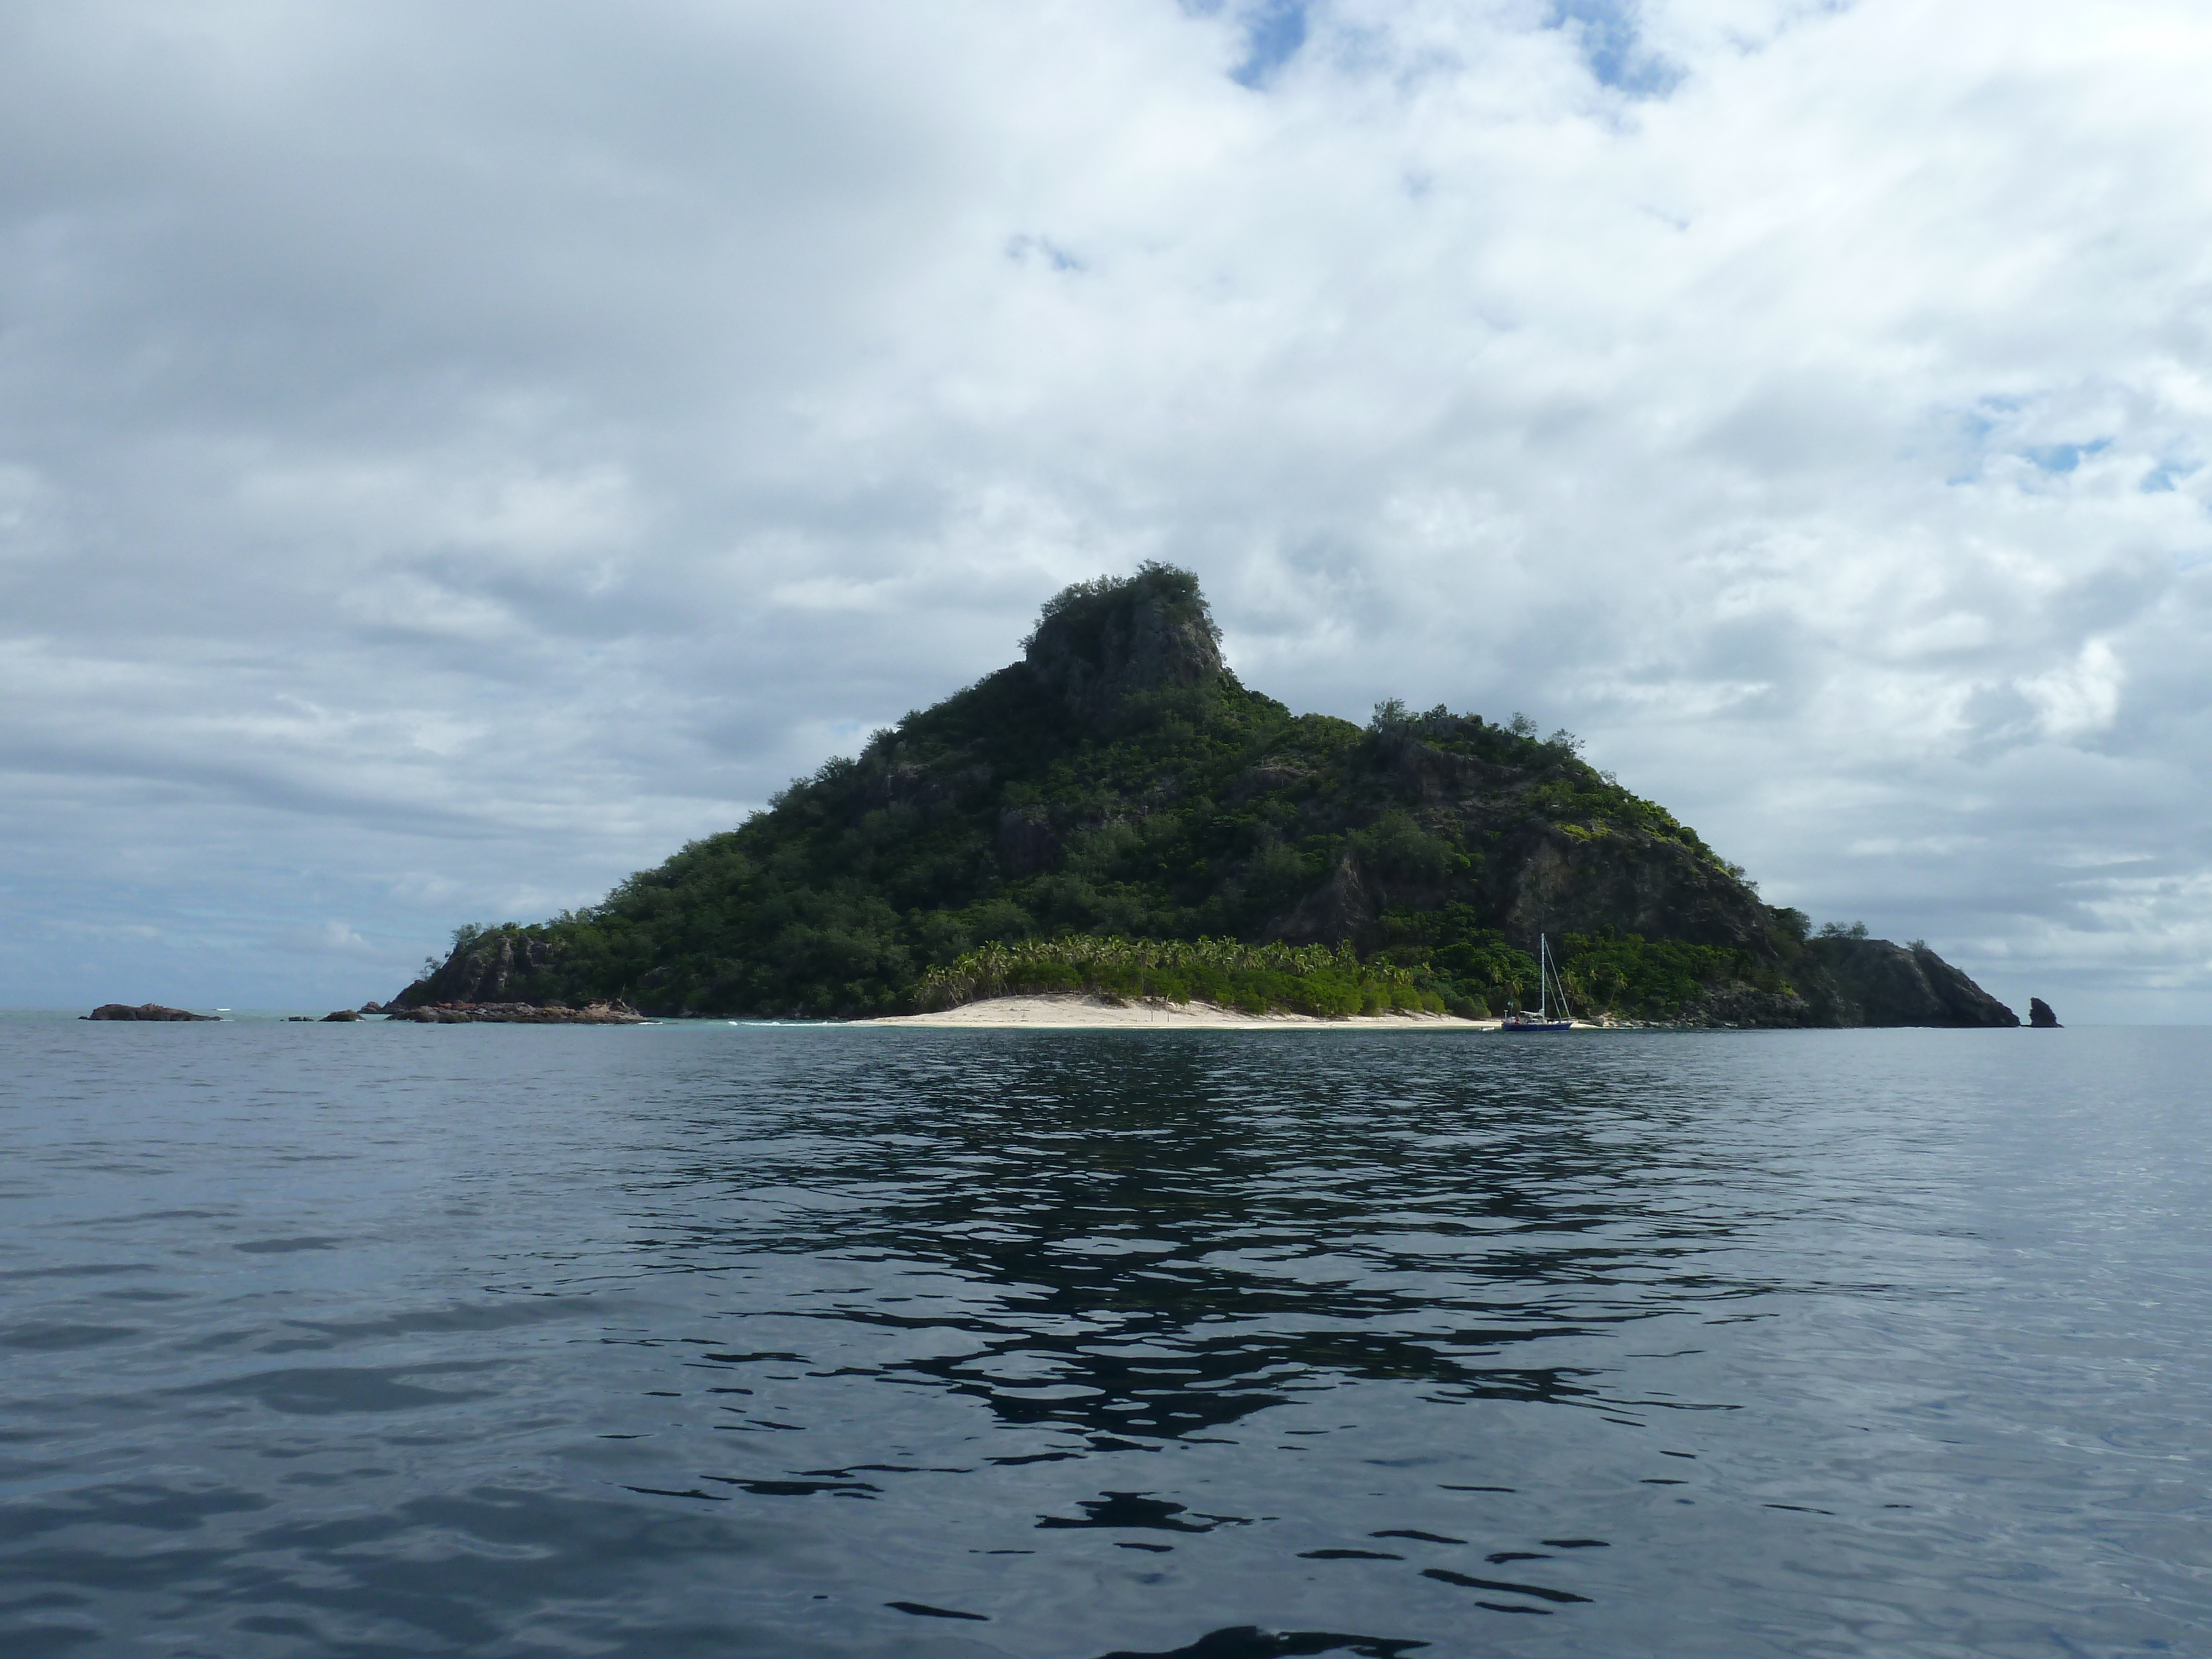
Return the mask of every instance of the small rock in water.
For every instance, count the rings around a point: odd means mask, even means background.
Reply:
[[[100,1006],[88,1015],[81,1018],[92,1020],[163,1021],[178,1022],[216,1020],[218,1016],[196,1013],[168,1006],[149,1003],[135,1006],[118,1003]]]
[[[2032,1029],[2057,1029],[2060,1025],[2051,1007],[2039,997],[2031,997],[2029,1024]]]
[[[362,1016],[357,1012],[350,1009],[343,1009],[328,1013],[323,1017],[321,1023],[343,1023],[358,1021]]]

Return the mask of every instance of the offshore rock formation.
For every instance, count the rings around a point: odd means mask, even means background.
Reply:
[[[543,924],[460,928],[448,959],[394,997],[388,1011],[626,1002],[656,1015],[861,1016],[909,1010],[923,975],[991,945],[1079,936],[1347,946],[1411,975],[1416,990],[1457,1012],[1498,1009],[1534,991],[1536,935],[1547,933],[1579,1008],[1636,1019],[1735,1024],[2016,1024],[2012,1015],[1931,953],[1875,942],[1809,940],[1804,915],[1771,906],[1692,829],[1582,761],[1570,733],[1540,739],[1532,723],[1382,703],[1365,726],[1289,708],[1245,687],[1222,660],[1216,630],[1194,576],[1151,564],[1132,577],[1075,585],[1048,603],[1018,660],[872,737],[857,758],[833,760],[737,829],[692,844],[585,911]]]
[[[98,1021],[219,1022],[219,1016],[197,1013],[161,1005],[148,1004],[135,1006],[115,1004],[103,1005],[82,1018]]]
[[[2041,997],[2031,997],[2029,1025],[2033,1029],[2058,1029],[2060,1024],[2050,1006]]]
[[[581,1007],[511,1002],[476,1004],[441,1003],[391,1010],[386,1016],[388,1020],[427,1024],[494,1023],[544,1024],[633,1024],[645,1023],[645,1016],[624,1003],[598,1003]]]

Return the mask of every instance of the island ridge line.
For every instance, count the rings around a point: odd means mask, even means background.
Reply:
[[[386,1012],[514,1003],[546,1008],[628,1003],[654,1015],[863,1018],[942,1007],[999,994],[1081,992],[1334,1016],[1419,1009],[1480,1018],[1534,993],[1536,933],[1548,933],[1577,1012],[1639,1020],[1742,1025],[2018,1025],[2018,1017],[1926,947],[1868,939],[1761,902],[1752,883],[1670,814],[1584,763],[1571,734],[1385,702],[1364,726],[1287,708],[1245,687],[1221,660],[1218,632],[1194,576],[1157,562],[1128,577],[1076,584],[1048,602],[1020,660],[873,736],[857,758],[832,760],[734,830],[696,842],[589,908],[540,923],[461,927],[447,959],[396,995]]]

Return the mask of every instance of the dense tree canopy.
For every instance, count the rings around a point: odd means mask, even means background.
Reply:
[[[738,828],[693,843],[586,910],[536,925],[462,929],[449,962],[405,994],[415,1002],[498,992],[548,1002],[622,996],[656,1012],[819,1016],[869,1014],[912,1007],[926,985],[978,984],[979,951],[1027,964],[1031,982],[1084,982],[1141,994],[1194,994],[1352,1012],[1376,1004],[1492,1009],[1534,995],[1535,933],[1548,930],[1579,1003],[1668,1017],[1723,994],[1798,1006],[1790,975],[1805,934],[1804,917],[1771,908],[1686,826],[1583,762],[1569,733],[1539,739],[1531,723],[1382,703],[1364,725],[1288,708],[1245,687],[1222,664],[1206,604],[1188,573],[1153,564],[1132,577],[1076,585],[1048,602],[1021,660],[874,735],[857,757],[833,759]],[[1096,941],[1121,940],[1135,963],[1144,941],[1214,942],[1207,963],[1109,971]],[[1313,973],[1290,972],[1250,952],[1270,943],[1330,947]]]

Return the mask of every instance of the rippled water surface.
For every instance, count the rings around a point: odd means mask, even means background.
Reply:
[[[9,1655],[972,1656],[2062,1655],[2212,1651],[2212,1236],[2203,1107],[2212,1032],[2166,1030],[1612,1035],[1527,1040],[1455,1033],[986,1032],[674,1025],[624,1030],[277,1024],[130,1026],[0,1018],[0,1644]]]

